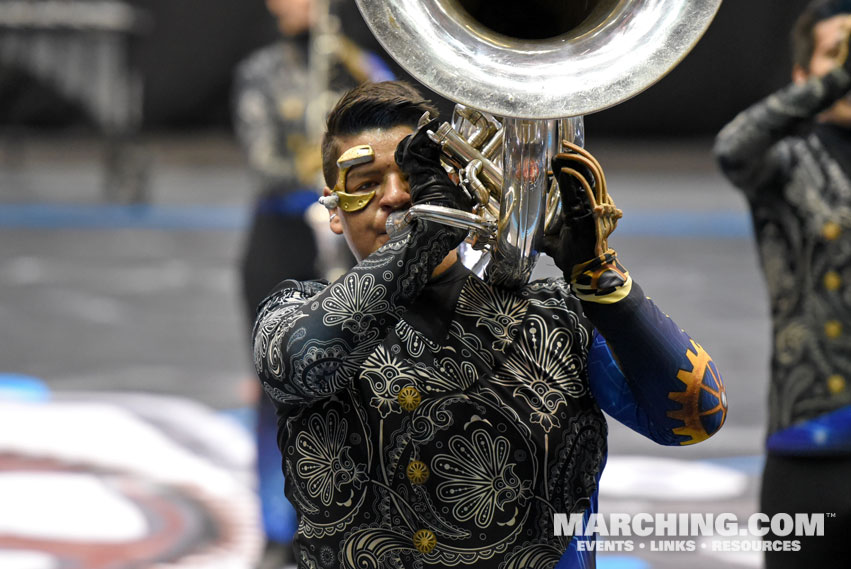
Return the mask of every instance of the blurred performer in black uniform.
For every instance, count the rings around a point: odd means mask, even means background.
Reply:
[[[834,513],[825,520],[824,536],[804,537],[799,552],[766,551],[766,568],[841,566],[836,554],[845,552],[851,529],[851,471],[851,334],[851,121],[851,60],[848,56],[851,27],[851,0],[819,0],[810,3],[798,20],[793,37],[794,65],[792,83],[742,112],[720,132],[714,149],[725,176],[743,192],[749,203],[772,310],[773,335],[767,452],[761,495],[761,511],[769,515],[781,513]],[[778,538],[770,533],[765,539],[774,543]]]
[[[321,164],[318,140],[312,140],[307,123],[308,104],[325,94],[315,90],[339,92],[367,79],[380,80],[391,74],[380,59],[358,48],[341,36],[334,36],[340,51],[329,63],[327,80],[319,86],[312,75],[314,64],[311,37],[316,32],[313,23],[319,16],[314,0],[266,0],[267,8],[277,20],[282,37],[275,43],[253,53],[237,67],[235,78],[233,118],[236,133],[260,186],[241,263],[241,278],[247,326],[253,324],[258,304],[283,278],[315,279],[324,276],[318,262],[319,247],[304,213],[317,201]],[[258,409],[258,468],[263,517],[268,546],[263,567],[276,567],[295,531],[295,514],[282,492],[281,456],[275,439],[277,428],[274,410],[266,397],[261,397]]]

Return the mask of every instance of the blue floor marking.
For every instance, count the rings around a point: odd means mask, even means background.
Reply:
[[[615,235],[644,236],[671,236],[733,238],[751,238],[752,234],[751,219],[746,211],[718,211],[708,212],[681,210],[669,211],[626,211],[623,218],[618,224]]]
[[[4,373],[0,372],[0,400],[13,401],[38,402],[46,402],[50,397],[50,391],[46,384],[40,379],[26,375],[14,373]]]
[[[165,230],[242,230],[248,225],[249,209],[237,206],[189,206],[86,204],[0,204],[0,228],[76,229],[142,229]]]
[[[626,556],[612,556],[601,554],[596,557],[596,569],[649,569],[649,565],[644,561],[638,558]]]
[[[246,206],[174,205],[54,204],[0,204],[0,228],[55,229],[81,229],[211,230],[241,231],[247,228],[251,210]],[[749,238],[752,234],[750,220],[745,211],[723,211],[707,212],[680,210],[665,211],[628,211],[618,225],[616,236],[642,236],[653,237],[666,236],[724,238]]]

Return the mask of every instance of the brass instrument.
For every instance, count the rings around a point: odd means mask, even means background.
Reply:
[[[458,103],[451,123],[444,123],[432,137],[443,146],[444,160],[458,171],[463,184],[479,202],[473,213],[419,205],[389,222],[397,225],[416,218],[426,218],[470,229],[473,243],[492,253],[488,274],[492,282],[518,287],[529,279],[536,259],[538,242],[543,232],[557,230],[560,202],[549,168],[551,158],[562,149],[562,140],[582,145],[582,116],[618,104],[648,88],[676,66],[702,37],[720,6],[721,0],[531,0],[524,1],[488,0],[355,0],[365,20],[386,51],[416,79],[448,99]]]

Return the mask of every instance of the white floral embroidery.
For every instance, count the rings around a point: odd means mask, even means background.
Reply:
[[[453,320],[450,325],[449,332],[450,336],[460,343],[461,346],[470,352],[464,357],[475,357],[483,361],[487,367],[492,368],[495,364],[495,359],[492,353],[484,347],[480,339],[475,334],[466,332],[463,327],[457,320]]]
[[[293,356],[291,362],[292,372],[290,381],[293,386],[304,394],[309,395],[327,396],[340,390],[344,387],[348,378],[352,377],[354,369],[348,357],[352,350],[342,341],[329,342],[308,342],[304,348]]]
[[[493,349],[503,352],[516,335],[528,306],[528,302],[505,290],[490,287],[480,280],[473,278],[468,281],[468,286],[464,287],[457,304],[457,312],[462,315],[477,317],[476,325],[485,327],[497,338],[493,343]]]
[[[437,496],[453,505],[452,511],[455,518],[461,521],[473,519],[478,528],[490,527],[496,509],[506,512],[506,506],[524,506],[531,493],[529,480],[521,481],[514,471],[515,463],[509,463],[510,443],[505,437],[498,436],[494,439],[486,430],[480,429],[473,432],[470,440],[457,434],[451,438],[448,445],[450,454],[437,454],[433,462],[434,473],[448,480],[437,485]]]
[[[328,292],[329,296],[322,302],[322,307],[326,312],[323,317],[323,323],[327,326],[335,326],[341,324],[342,329],[351,331],[357,335],[369,329],[375,316],[389,311],[390,306],[386,299],[387,289],[384,285],[375,284],[375,277],[371,274],[359,275],[355,273],[349,273],[342,282],[338,282],[330,286]]]
[[[313,414],[308,421],[308,429],[299,433],[296,439],[296,449],[303,456],[296,462],[296,471],[299,477],[306,481],[308,494],[314,498],[319,497],[325,506],[331,505],[335,491],[340,491],[345,485],[353,485],[355,489],[361,488],[368,478],[365,465],[355,463],[349,456],[349,447],[346,443],[348,424],[345,419],[341,419],[336,410],[331,410],[327,415]]]
[[[281,339],[293,329],[298,321],[306,317],[304,313],[297,310],[303,306],[303,301],[294,301],[290,300],[268,310],[262,321],[257,327],[253,353],[255,367],[259,369],[265,368],[267,372],[277,378],[282,378],[285,374],[282,355],[280,350]]]
[[[439,351],[442,346],[428,339],[423,335],[417,331],[408,323],[403,318],[397,322],[395,329],[396,333],[405,347],[408,353],[413,357],[417,358],[421,356],[426,348],[435,353]]]
[[[569,313],[570,326],[561,325],[552,331],[544,319],[538,315],[530,316],[524,326],[524,330],[504,364],[494,376],[494,382],[514,389],[514,395],[524,400],[532,409],[531,422],[541,425],[546,433],[554,427],[561,426],[556,413],[561,405],[566,404],[566,397],[578,398],[588,391],[582,378],[583,363],[579,355],[571,353],[574,341],[571,330],[584,330],[578,323],[576,315]]]
[[[398,402],[398,394],[402,388],[414,383],[412,369],[407,365],[390,354],[384,346],[380,346],[367,359],[363,365],[361,377],[367,380],[370,385],[370,391],[374,394],[369,404],[377,410],[383,419],[391,414],[401,412]]]
[[[421,365],[416,366],[420,378],[420,382],[428,393],[437,393],[458,390],[465,390],[477,382],[479,375],[474,365],[467,361],[459,362],[449,357],[441,359],[437,368],[425,367]]]

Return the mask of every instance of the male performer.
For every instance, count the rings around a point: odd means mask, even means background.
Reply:
[[[851,60],[848,55],[851,20],[851,0],[820,0],[809,4],[798,20],[792,38],[794,64],[793,83],[742,112],[718,134],[715,151],[724,174],[743,192],[750,205],[755,233],[771,303],[773,323],[773,347],[769,401],[768,454],[763,476],[761,508],[764,513],[836,513],[837,517],[826,519],[825,536],[804,540],[800,552],[766,552],[767,568],[835,566],[835,552],[847,552],[851,523],[851,380],[851,287],[851,129]]]
[[[566,278],[533,282],[515,291],[488,285],[461,265],[455,251],[466,231],[420,220],[393,237],[384,231],[387,215],[418,203],[470,209],[471,199],[451,181],[439,163],[439,148],[426,136],[433,123],[412,134],[422,113],[435,111],[410,85],[390,82],[363,85],[344,95],[328,118],[323,153],[331,231],[344,235],[359,263],[335,283],[286,281],[263,303],[255,328],[255,363],[265,390],[277,407],[287,495],[300,515],[295,543],[299,567],[391,568],[400,567],[552,568],[565,554],[567,567],[586,566],[593,554],[571,548],[571,537],[554,536],[553,513],[594,512],[598,480],[606,457],[606,424],[600,409],[660,443],[674,445],[697,443],[719,430],[727,407],[721,379],[709,355],[646,297],[605,243],[584,185],[593,190],[602,178],[591,158],[577,154],[558,155],[555,166],[567,214],[563,231],[546,245]]]

